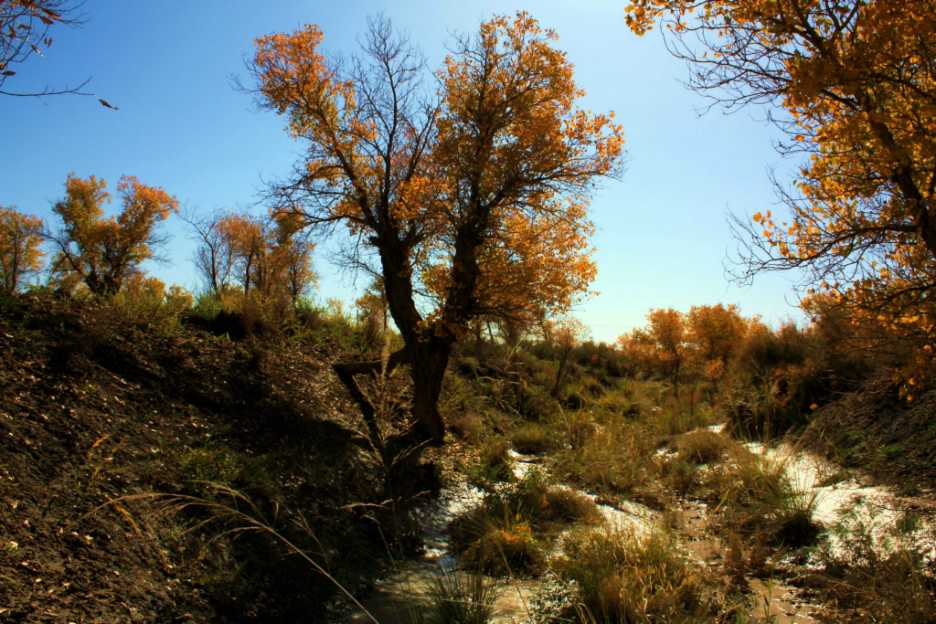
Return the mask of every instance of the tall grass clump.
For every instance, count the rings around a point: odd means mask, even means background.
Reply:
[[[558,441],[554,432],[546,426],[538,423],[525,423],[510,433],[510,439],[513,446],[518,452],[528,454],[538,454],[546,452],[553,449],[557,446]]]
[[[421,624],[488,624],[494,615],[494,606],[497,596],[496,585],[481,575],[458,571],[442,572],[435,578],[429,592],[430,605],[417,621]]]
[[[578,603],[574,613],[565,614],[574,621],[601,624],[627,624],[639,622],[712,622],[713,608],[701,575],[676,549],[675,541],[667,534],[656,529],[643,536],[621,529],[598,528],[578,531],[564,539],[562,556],[554,563],[555,570],[561,577],[574,582],[578,590]]]
[[[512,486],[488,493],[480,506],[454,520],[449,529],[453,548],[461,554],[461,561],[474,568],[497,576],[536,575],[545,569],[545,548],[563,527],[576,522],[599,524],[603,519],[595,504],[588,498],[570,489],[551,484],[542,472],[534,470]]]
[[[813,493],[795,486],[787,476],[784,463],[751,453],[739,445],[732,454],[732,461],[719,466],[707,473],[703,487],[707,488],[709,497],[716,502],[722,524],[731,530],[750,537],[755,537],[777,546],[800,547],[815,543],[822,529],[811,519],[817,501]]]
[[[730,439],[723,435],[712,431],[703,430],[686,433],[676,439],[675,446],[680,460],[698,465],[715,463],[720,461],[732,443]]]
[[[555,472],[563,480],[572,482],[582,487],[601,493],[628,494],[647,481],[648,472],[652,466],[653,436],[646,433],[641,427],[627,423],[613,422],[607,424],[584,439],[580,445],[557,453],[555,461]]]

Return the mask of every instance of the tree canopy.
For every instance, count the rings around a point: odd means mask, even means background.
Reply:
[[[83,179],[70,174],[67,180],[65,197],[54,205],[53,210],[62,220],[63,228],[57,233],[47,232],[47,237],[54,243],[57,253],[52,262],[52,270],[66,286],[80,281],[95,295],[114,295],[130,276],[140,271],[140,263],[153,257],[155,248],[162,242],[156,226],[178,210],[178,201],[161,188],[144,185],[132,176],[123,176],[116,185],[121,197],[122,211],[117,217],[104,217],[103,206],[111,200],[106,181],[93,176]]]
[[[40,270],[44,253],[42,249],[41,220],[37,217],[21,213],[12,208],[0,207],[0,290],[6,293],[14,293],[21,285],[23,278]]]
[[[789,138],[779,146],[783,152],[802,155],[804,163],[792,188],[777,184],[790,215],[788,219],[760,210],[750,222],[737,221],[745,245],[741,278],[766,270],[804,268],[814,293],[831,297],[865,315],[872,315],[899,330],[918,334],[926,342],[933,340],[936,320],[931,302],[936,284],[936,62],[936,1],[894,2],[887,0],[633,0],[628,7],[628,25],[642,35],[660,18],[669,30],[670,50],[691,64],[690,85],[731,110],[750,103],[776,104],[786,115],[771,114]]]
[[[437,77],[437,93],[425,88],[423,60],[382,18],[371,22],[361,56],[343,64],[321,53],[322,31],[313,25],[258,39],[253,66],[261,103],[288,118],[288,131],[307,149],[292,178],[276,187],[273,193],[283,211],[295,213],[309,226],[345,225],[358,244],[350,257],[381,276],[391,315],[406,345],[396,359],[412,363],[416,426],[437,441],[445,429],[436,405],[450,351],[472,318],[495,311],[507,314],[523,311],[519,302],[531,301],[540,307],[567,307],[595,274],[587,253],[587,198],[598,178],[618,172],[623,146],[622,130],[609,115],[592,114],[576,107],[582,92],[574,83],[571,63],[553,44],[557,36],[522,11],[513,17],[499,16],[482,23],[477,34],[458,38]]]

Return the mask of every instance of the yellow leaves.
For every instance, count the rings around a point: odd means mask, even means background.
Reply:
[[[122,212],[115,218],[103,218],[103,204],[111,199],[106,190],[106,182],[93,176],[83,180],[70,174],[66,181],[66,196],[53,207],[65,226],[65,237],[59,241],[60,256],[54,263],[54,270],[62,275],[73,273],[83,279],[90,290],[97,294],[114,294],[125,280],[136,271],[139,264],[154,255],[151,247],[155,226],[178,209],[178,201],[160,188],[144,185],[133,176],[124,176],[118,181],[117,189],[121,196]]]
[[[288,117],[290,134],[306,143],[310,157],[298,169],[296,187],[308,195],[315,219],[345,223],[352,234],[398,261],[388,283],[397,284],[419,278],[448,317],[466,318],[478,314],[514,314],[531,317],[547,309],[567,309],[594,279],[596,270],[587,241],[592,229],[584,205],[594,178],[616,172],[624,149],[623,130],[611,114],[593,114],[575,106],[584,93],[574,82],[572,66],[565,53],[553,46],[558,36],[523,11],[508,16],[498,15],[481,24],[476,36],[465,41],[465,49],[450,54],[437,74],[439,112],[424,135],[420,135],[418,114],[397,120],[402,131],[392,135],[386,120],[369,107],[376,101],[392,101],[385,65],[377,58],[367,84],[361,84],[358,73],[342,73],[339,63],[330,63],[319,51],[323,37],[319,28],[310,25],[294,32],[259,38],[253,64],[261,96],[270,108]],[[456,299],[464,309],[451,312],[445,304]],[[473,292],[465,297],[463,284],[472,284]],[[457,333],[456,328],[437,327],[441,331]],[[402,296],[412,296],[410,282]],[[231,240],[245,237],[234,231]]]
[[[41,269],[44,253],[41,247],[43,240],[41,233],[42,223],[38,217],[24,214],[13,209],[0,206],[0,292],[13,293],[20,286],[22,278]]]
[[[932,277],[936,268],[936,244],[912,233],[928,227],[918,206],[936,201],[930,179],[936,164],[936,73],[930,60],[936,40],[936,9],[931,2],[779,2],[772,0],[631,0],[627,4],[627,26],[642,35],[659,19],[673,26],[671,36],[682,38],[691,61],[708,64],[697,75],[704,89],[728,89],[727,100],[737,103],[752,95],[777,96],[792,118],[791,144],[811,153],[793,186],[802,194],[788,199],[796,215],[792,226],[777,229],[767,216],[755,213],[753,221],[777,267],[801,267],[803,258],[825,274],[855,270],[869,277],[841,290],[842,303],[874,310],[908,335],[919,335],[933,298]],[[895,251],[883,268],[867,266],[868,259]],[[710,61],[713,57],[726,59],[724,71]],[[901,322],[900,317],[921,317],[913,323]],[[691,49],[696,42],[703,42],[698,54]],[[701,9],[690,21],[693,8]]]

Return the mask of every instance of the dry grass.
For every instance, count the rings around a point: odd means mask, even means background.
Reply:
[[[680,435],[675,441],[674,445],[680,459],[686,462],[699,465],[719,462],[733,443],[724,435],[709,430],[699,430]]]
[[[616,529],[601,529],[580,530],[564,540],[562,557],[555,562],[554,567],[560,576],[575,583],[578,588],[578,607],[575,614],[576,621],[615,624],[638,622],[711,622],[713,612],[701,574],[676,551],[673,539],[667,534],[658,531],[642,537]]]
[[[495,584],[480,575],[457,571],[441,573],[435,580],[430,592],[431,605],[416,618],[418,624],[487,624],[494,615],[494,604],[497,597]]]
[[[773,545],[797,548],[815,543],[822,529],[812,520],[816,502],[814,494],[796,487],[787,476],[784,464],[751,453],[742,447],[738,446],[730,450],[731,461],[707,471],[701,485],[712,501],[716,502],[721,524],[728,529],[751,538],[755,537]]]
[[[936,620],[936,565],[926,555],[927,545],[936,535],[924,535],[922,540],[915,522],[900,521],[888,534],[874,531],[873,511],[861,504],[850,511],[832,531],[837,534],[846,549],[833,555],[827,548],[821,552],[826,571],[825,590],[838,607],[846,612],[861,614],[868,621],[886,624],[930,624]]]
[[[510,435],[511,442],[516,450],[521,453],[528,454],[538,454],[546,452],[556,448],[558,442],[554,433],[544,425],[533,423],[526,423],[514,430]]]
[[[587,438],[581,446],[563,451],[556,455],[555,471],[561,478],[593,491],[620,494],[627,494],[647,481],[648,472],[652,467],[652,440],[641,427],[625,423],[607,424],[600,430]]]
[[[485,442],[480,448],[478,460],[469,470],[468,477],[473,484],[484,489],[491,489],[496,483],[512,481],[514,477],[512,468],[513,462],[510,456],[510,445],[508,441],[502,438],[495,438]]]
[[[596,524],[603,521],[601,514],[590,499],[572,490],[550,484],[543,474],[534,470],[523,479],[509,488],[489,493],[480,506],[456,519],[450,527],[453,548],[462,554],[462,561],[473,567],[495,575],[537,575],[545,568],[545,547],[561,529],[572,523]]]

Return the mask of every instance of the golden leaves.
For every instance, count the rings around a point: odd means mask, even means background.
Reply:
[[[42,222],[38,217],[21,213],[12,208],[0,207],[0,291],[11,293],[17,290],[23,277],[40,270],[44,253],[41,248],[42,238],[41,234]]]
[[[819,289],[843,305],[868,312],[903,336],[918,336],[923,343],[930,342],[928,315],[932,315],[932,277],[936,272],[936,229],[928,225],[936,219],[936,204],[932,174],[936,166],[936,67],[929,60],[936,42],[936,6],[925,2],[787,0],[631,0],[628,6],[628,26],[641,35],[660,19],[669,23],[676,38],[684,26],[698,39],[682,39],[684,56],[699,69],[694,82],[702,90],[721,90],[728,102],[738,104],[750,96],[778,98],[790,116],[788,150],[810,154],[787,200],[792,220],[780,227],[763,214],[755,213],[751,230],[759,232],[773,267],[815,267],[817,279],[832,272],[842,284]],[[705,55],[692,50],[701,41]]]
[[[66,181],[66,196],[52,208],[62,219],[65,229],[63,236],[58,239],[60,256],[54,263],[54,270],[61,275],[76,274],[84,280],[89,289],[97,294],[114,294],[126,278],[134,273],[139,264],[153,256],[152,246],[155,226],[178,209],[178,201],[161,188],[144,185],[133,176],[124,176],[118,181],[117,189],[121,196],[122,210],[117,217],[103,218],[103,205],[110,200],[106,182],[93,176],[83,179],[70,174]]]
[[[543,27],[527,12],[493,17],[481,24],[475,38],[462,40],[437,73],[439,107],[425,145],[410,118],[407,132],[394,134],[359,103],[390,87],[379,82],[387,66],[376,67],[372,83],[363,84],[358,73],[341,74],[319,51],[323,36],[319,28],[309,25],[293,33],[259,38],[253,63],[261,95],[269,107],[288,116],[290,133],[308,146],[309,157],[301,168],[300,186],[329,199],[316,205],[316,219],[342,222],[384,254],[403,256],[388,284],[420,278],[442,307],[457,298],[462,309],[453,314],[460,319],[485,311],[531,314],[546,307],[567,308],[595,277],[588,241],[592,228],[586,217],[585,201],[594,178],[616,172],[624,146],[623,131],[611,115],[593,114],[575,107],[583,93],[573,80],[573,69],[564,52],[555,47],[556,32]],[[449,296],[465,283],[474,283],[472,296]]]

